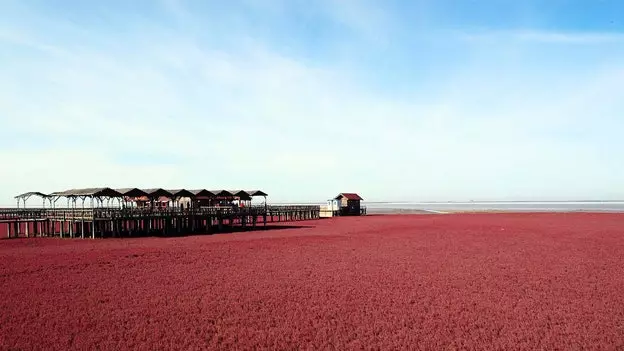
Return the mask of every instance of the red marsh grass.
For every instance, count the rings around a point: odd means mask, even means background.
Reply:
[[[175,238],[80,240],[40,238],[0,240],[0,349],[141,349],[311,349],[589,349],[616,349],[624,346],[624,215],[574,213],[566,214],[478,214],[370,216],[289,223],[303,228]]]

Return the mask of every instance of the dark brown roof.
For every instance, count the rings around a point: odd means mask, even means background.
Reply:
[[[170,198],[173,197],[173,194],[161,188],[153,188],[149,189],[140,189],[149,195],[147,197],[156,198],[163,196]]]
[[[260,190],[250,190],[252,191],[247,191],[252,197],[257,196],[267,196],[269,195]]]
[[[51,194],[51,196],[74,197],[88,196],[89,197],[123,197],[123,194],[113,189],[109,188],[85,188],[83,189],[72,189],[60,192],[55,192]]]
[[[226,190],[210,190],[211,193],[218,197],[232,197],[235,195],[230,192]]]
[[[136,198],[146,196],[148,196],[148,193],[140,189],[136,188],[122,188],[118,189],[114,189],[125,196],[130,197]]]
[[[208,190],[204,189],[190,190],[183,189],[167,190],[160,188],[141,189],[135,188],[121,188],[117,189],[105,188],[86,188],[82,189],[72,189],[59,192],[54,192],[48,195],[38,192],[29,192],[15,196],[15,198],[27,198],[31,196],[49,197],[53,196],[70,197],[79,197],[83,196],[94,197],[124,197],[124,196],[137,198],[146,196],[150,198],[169,197],[167,198],[180,197],[195,197],[199,196],[204,197],[239,197],[242,199],[248,199],[255,196],[268,196],[265,192],[258,190],[245,191],[243,190]]]
[[[44,198],[49,197],[49,195],[44,194],[40,192],[28,192],[16,196],[13,198],[28,198],[32,196],[38,196]]]
[[[347,199],[348,200],[364,200],[358,194],[354,193],[341,193],[334,199],[338,200],[343,198],[343,197]]]
[[[233,194],[235,196],[248,197],[252,196],[249,193],[243,190],[230,190],[229,192]]]
[[[247,192],[243,190],[230,190],[229,192],[233,194],[236,197],[240,198],[240,199],[245,201],[247,200],[251,200],[251,195]]]
[[[194,196],[199,197],[214,197],[215,195],[211,192],[205,189],[197,189],[193,190],[189,190]]]
[[[191,192],[185,189],[176,189],[172,190],[166,190],[170,193],[175,197],[194,197],[195,195]]]

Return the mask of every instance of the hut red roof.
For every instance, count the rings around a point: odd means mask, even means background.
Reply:
[[[364,200],[358,194],[354,193],[340,193],[335,199],[337,200],[342,198],[346,198],[348,200]]]

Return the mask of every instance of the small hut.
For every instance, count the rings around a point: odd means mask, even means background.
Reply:
[[[341,216],[348,215],[361,215],[361,201],[364,199],[355,193],[341,193],[333,199],[337,200],[340,209],[339,212]]]

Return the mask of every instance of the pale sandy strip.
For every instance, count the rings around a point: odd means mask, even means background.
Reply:
[[[442,214],[446,214],[450,212],[448,212],[433,210],[424,209],[423,211],[429,212],[431,213]]]

